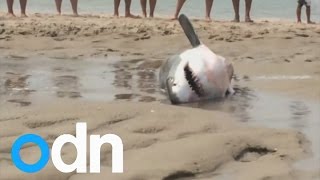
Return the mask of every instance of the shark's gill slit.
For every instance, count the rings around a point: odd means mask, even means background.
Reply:
[[[184,66],[185,77],[191,89],[200,97],[204,95],[204,94],[201,84],[199,83],[199,79],[195,76],[192,70],[189,66],[189,64],[186,64],[185,68]]]

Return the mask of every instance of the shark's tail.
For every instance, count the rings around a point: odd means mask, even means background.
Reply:
[[[201,43],[190,21],[186,15],[182,14],[179,17],[179,21],[181,26],[185,33],[185,34],[188,38],[192,46],[195,47],[199,46]]]

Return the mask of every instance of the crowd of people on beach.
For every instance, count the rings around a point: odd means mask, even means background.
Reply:
[[[311,0],[298,0],[298,4],[296,12],[297,18],[297,22],[301,24],[301,11],[303,6],[306,6],[307,22],[309,24],[315,24],[311,19]],[[234,12],[234,18],[233,22],[240,22],[240,16],[239,12],[240,0],[232,0],[233,4]],[[125,17],[130,18],[140,18],[140,16],[134,15],[130,12],[132,0],[124,0],[125,4]],[[205,18],[207,21],[211,21],[211,12],[214,0],[205,0],[206,9],[205,14]],[[250,15],[252,0],[245,0],[245,22],[252,22]],[[186,0],[177,0],[177,3],[175,13],[172,19],[174,20],[177,19],[184,4]],[[8,16],[15,17],[13,9],[14,0],[6,0],[8,8]],[[149,16],[151,18],[153,18],[155,9],[156,8],[157,0],[149,0],[150,9]],[[20,0],[21,13],[21,17],[27,17],[26,12],[27,0]],[[79,16],[78,11],[78,0],[70,0],[74,16]],[[147,8],[147,0],[140,0],[142,11],[143,17],[148,17]],[[114,16],[119,18],[119,9],[121,0],[114,0]],[[61,10],[62,0],[55,0],[56,8],[58,15],[61,15]]]

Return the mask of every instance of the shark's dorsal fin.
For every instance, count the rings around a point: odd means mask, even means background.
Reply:
[[[179,17],[179,22],[181,26],[184,31],[185,34],[188,38],[190,42],[193,47],[198,47],[201,43],[190,21],[186,15],[182,14]]]

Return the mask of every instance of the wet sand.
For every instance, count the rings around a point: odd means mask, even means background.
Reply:
[[[27,19],[0,18],[0,179],[133,179],[286,179],[316,179],[320,177],[320,144],[318,140],[320,129],[320,78],[320,53],[317,49],[320,44],[320,25],[299,25],[287,22],[259,22],[252,24],[221,22],[208,23],[196,20],[195,26],[202,41],[217,53],[232,61],[236,71],[234,82],[237,91],[234,96],[223,101],[198,103],[181,106],[171,106],[165,95],[160,92],[157,82],[158,68],[166,58],[189,47],[188,41],[182,33],[177,22],[162,19],[148,20],[138,20],[116,19],[109,17],[58,17],[47,15],[33,15]],[[36,133],[41,135],[51,144],[56,137],[64,133],[74,134],[76,122],[87,121],[89,134],[116,133],[123,139],[125,147],[125,173],[121,175],[111,174],[111,147],[104,147],[102,151],[102,173],[98,175],[64,174],[58,172],[50,163],[40,174],[28,175],[20,173],[12,165],[10,158],[10,146],[17,137],[25,133]],[[37,147],[29,146],[22,150],[26,161],[34,162],[39,156]],[[66,146],[62,154],[67,163],[73,160],[76,154],[72,146]]]

